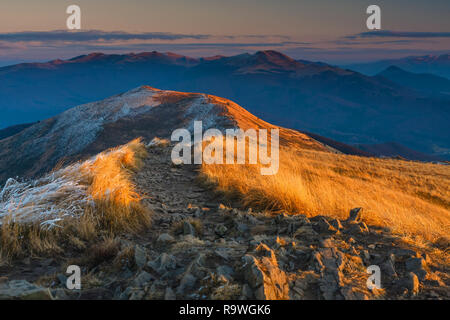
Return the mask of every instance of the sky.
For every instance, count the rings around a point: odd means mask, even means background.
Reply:
[[[0,0],[0,66],[24,61],[45,61],[58,58],[67,58],[91,52],[120,53],[148,51],[170,51],[191,56],[230,55],[266,49],[278,50],[295,58],[341,64],[417,55],[450,53],[450,0],[338,0],[149,0],[68,0]],[[74,3],[81,8],[81,30],[67,32],[66,21],[66,8]],[[381,8],[381,31],[371,31],[366,28],[367,6],[375,4]]]

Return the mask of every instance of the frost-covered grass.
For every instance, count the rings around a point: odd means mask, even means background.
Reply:
[[[43,226],[53,227],[60,221],[68,216],[78,216],[82,214],[87,206],[93,205],[93,199],[88,193],[88,184],[85,176],[81,169],[82,164],[78,163],[54,172],[40,179],[26,182],[19,182],[11,178],[7,182],[0,194],[0,225],[6,221],[24,223],[39,222]]]
[[[141,159],[146,155],[145,145],[137,138],[126,145],[102,153],[84,162],[76,163],[55,171],[39,179],[25,182],[19,182],[13,179],[9,179],[0,194],[0,255],[11,257],[18,256],[22,252],[36,252],[59,251],[62,239],[76,241],[75,236],[88,240],[96,237],[100,231],[112,234],[122,231],[134,232],[150,224],[150,215],[140,204],[140,198],[131,179],[132,171],[139,168]]]

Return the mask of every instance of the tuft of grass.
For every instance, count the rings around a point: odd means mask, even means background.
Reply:
[[[31,256],[35,256],[61,253],[62,249],[58,243],[57,239],[59,230],[47,230],[40,228],[40,224],[24,224],[9,222],[1,225],[0,234],[0,246],[1,248],[0,255],[5,261],[9,261],[14,258],[23,256],[25,252]]]
[[[211,299],[214,300],[237,300],[241,294],[242,290],[241,286],[237,284],[231,284],[227,283],[225,284],[220,286],[215,289],[211,295]]]
[[[130,246],[124,248],[118,253],[113,262],[113,265],[119,270],[123,270],[124,267],[127,267],[131,269],[135,266],[135,251],[134,247]]]
[[[124,146],[113,149],[109,152],[100,154],[93,162],[85,162],[82,168],[90,179],[90,186],[87,191],[95,201],[95,205],[87,209],[85,213],[91,217],[102,228],[112,232],[123,231],[133,232],[149,226],[150,222],[150,216],[147,211],[141,204],[141,197],[136,191],[131,177],[133,171],[138,170],[142,165],[142,159],[146,158],[147,152],[145,147],[140,139],[135,139]]]
[[[280,167],[277,174],[266,176],[260,175],[260,165],[232,165],[202,164],[200,179],[209,185],[214,185],[216,190],[226,197],[241,200],[245,206],[263,210],[268,210],[293,214],[302,213],[308,216],[327,215],[341,219],[346,218],[350,209],[356,207],[364,207],[364,218],[367,223],[390,228],[396,233],[406,236],[420,237],[426,241],[432,241],[449,238],[450,222],[450,208],[448,202],[450,198],[450,167],[443,165],[388,159],[369,158],[307,150],[289,150],[280,148]]]
[[[118,254],[120,250],[120,243],[114,238],[110,236],[106,236],[102,241],[91,246],[89,250],[89,255],[87,258],[87,264],[94,266],[98,265],[106,261],[109,261],[115,258]]]
[[[186,219],[180,220],[173,223],[171,227],[171,232],[176,235],[182,234],[183,232],[184,226],[184,222],[186,222],[190,223],[193,227],[197,235],[199,235],[203,234],[203,223],[200,219],[191,217]]]

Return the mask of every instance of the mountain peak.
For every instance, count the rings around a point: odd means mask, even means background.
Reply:
[[[142,137],[149,142],[156,134],[163,138],[169,138],[175,129],[186,128],[193,133],[194,121],[202,121],[204,130],[211,128],[223,130],[228,128],[253,129],[264,129],[279,128],[281,144],[300,146],[304,148],[323,151],[327,150],[324,146],[305,134],[296,131],[275,126],[260,119],[230,100],[206,94],[161,90],[144,85],[100,101],[85,104],[69,109],[54,117],[32,125],[15,135],[0,141],[0,184],[11,175],[30,176],[48,171],[63,157],[70,161],[97,154],[101,150],[111,148],[138,137]],[[23,161],[17,165],[19,154]],[[52,148],[48,145],[51,140]],[[41,161],[35,159],[46,159]]]
[[[257,57],[266,59],[271,60],[280,60],[293,61],[295,60],[282,53],[274,50],[262,50],[264,51],[259,51],[255,53],[256,58]]]
[[[83,62],[93,61],[99,59],[100,59],[106,56],[106,54],[99,52],[94,52],[89,54],[80,56],[72,59],[70,59],[70,61]]]
[[[282,66],[297,65],[297,63],[295,60],[280,52],[272,50],[266,50],[264,51],[259,51],[254,54],[254,59],[255,57],[257,61],[261,62],[270,63],[276,65]]]
[[[405,70],[397,66],[393,65],[390,66],[384,70],[387,71],[392,71],[390,72],[394,71],[398,72],[399,71],[406,72]]]
[[[411,73],[395,65],[391,65],[385,69],[378,74],[382,76],[399,75],[406,75]]]
[[[304,66],[304,65],[285,55],[277,51],[271,50],[267,50],[263,51],[259,51],[252,55],[250,54],[244,54],[230,57],[229,62],[238,66],[239,70],[238,72],[243,74],[248,73],[278,73],[291,72],[295,71]]]

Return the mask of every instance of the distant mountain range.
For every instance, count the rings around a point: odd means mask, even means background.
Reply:
[[[416,90],[433,94],[445,94],[450,95],[450,80],[446,78],[426,73],[414,73],[406,71],[398,67],[394,66],[391,66],[386,69],[378,74],[378,75],[390,80],[391,81],[396,83]]]
[[[406,147],[394,142],[387,142],[387,143],[367,145],[356,145],[355,147],[365,152],[373,155],[379,157],[389,157],[393,158],[395,157],[399,157],[407,159],[423,161],[440,161],[441,159],[437,157],[421,153]]]
[[[345,65],[344,67],[369,75],[374,75],[391,66],[396,66],[410,72],[419,73],[429,73],[448,78],[450,79],[450,54],[445,54],[443,55],[414,56],[398,59],[384,60],[366,63]]]
[[[101,99],[146,84],[159,88],[187,92],[202,92],[228,98],[246,107],[248,111],[276,125],[302,130],[349,144],[370,144],[394,141],[423,153],[450,158],[450,98],[443,95],[432,97],[428,94],[395,82],[381,76],[370,77],[357,72],[320,63],[295,60],[276,51],[262,51],[254,54],[245,54],[229,57],[220,56],[197,59],[169,53],[165,54],[154,52],[137,54],[111,55],[96,53],[65,60],[57,60],[46,63],[23,64],[0,68],[0,110],[1,114],[0,127],[46,119],[77,105]]]

